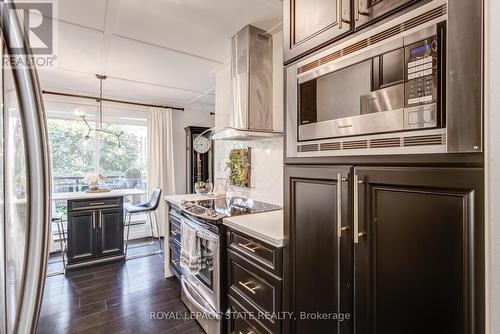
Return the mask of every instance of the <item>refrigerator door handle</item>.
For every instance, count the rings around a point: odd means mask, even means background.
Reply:
[[[18,96],[18,101],[26,148],[29,199],[27,204],[28,208],[27,217],[28,224],[27,235],[27,241],[21,284],[21,296],[13,331],[15,333],[35,333],[43,294],[47,263],[48,251],[51,191],[50,176],[50,162],[46,121],[38,75],[35,68],[19,63],[11,70],[14,80]],[[12,55],[11,45],[23,45],[26,57],[31,57],[31,49],[17,16],[9,14],[16,8],[13,0],[3,0],[1,6],[2,24],[1,28],[5,41],[7,54]]]

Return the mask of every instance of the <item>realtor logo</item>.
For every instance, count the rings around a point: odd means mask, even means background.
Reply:
[[[13,21],[18,20],[22,34],[29,42],[30,49],[26,50],[20,41],[13,39],[9,42],[8,47],[9,53],[3,55],[3,62],[4,66],[35,66],[39,69],[53,67],[57,57],[55,53],[57,26],[57,0],[46,0],[16,1],[14,6],[9,3],[5,3],[4,0],[0,0],[2,13],[2,17],[9,24],[4,29],[14,29]],[[14,30],[11,30],[10,35],[14,35]]]
[[[31,49],[32,55],[47,55],[53,53],[53,19],[54,15],[53,10],[54,5],[50,2],[17,2],[15,5],[16,9],[10,9],[8,15],[10,15],[11,22],[15,19],[15,15],[17,15],[20,21],[23,34],[28,37],[29,42]],[[26,53],[22,45],[10,45],[12,54],[20,55]]]

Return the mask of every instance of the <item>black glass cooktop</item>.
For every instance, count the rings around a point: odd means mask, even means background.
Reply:
[[[281,210],[282,207],[272,204],[239,197],[221,197],[217,198],[194,201],[192,203],[206,208],[212,210],[214,210],[218,213],[227,217],[243,215],[270,211]]]

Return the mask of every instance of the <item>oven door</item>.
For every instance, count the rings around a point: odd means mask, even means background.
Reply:
[[[189,286],[196,290],[196,294],[202,298],[216,311],[220,311],[220,261],[220,237],[204,228],[196,222],[188,221],[184,218],[182,218],[182,224],[186,224],[197,229],[197,235],[201,240],[202,253],[205,246],[204,240],[211,242],[213,246],[213,263],[212,268],[207,268],[203,269],[196,275],[191,274],[188,269],[181,267],[182,274],[185,280],[190,284]]]
[[[196,318],[198,322],[207,333],[215,334],[219,334],[221,329],[220,324],[221,318],[220,312],[216,311],[208,301],[204,297],[193,283],[186,276],[181,276],[181,298],[184,303]]]
[[[387,15],[403,8],[414,3],[420,2],[425,3],[431,0],[424,1],[426,0],[354,0],[355,8],[354,7],[355,21],[355,27],[359,28],[366,25],[371,23]]]

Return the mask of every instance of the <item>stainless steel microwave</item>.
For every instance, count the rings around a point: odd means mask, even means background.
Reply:
[[[481,151],[481,102],[482,72],[481,32],[474,34],[474,29],[468,29],[462,24],[457,24],[448,17],[449,5],[446,1],[432,1],[414,10],[343,41],[286,69],[287,157],[302,156],[417,153],[474,152]],[[470,8],[462,4],[452,9],[465,11]],[[479,49],[479,53],[472,53],[466,44]]]

